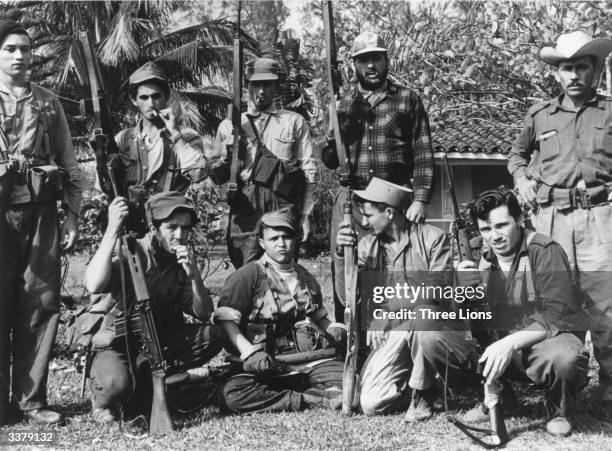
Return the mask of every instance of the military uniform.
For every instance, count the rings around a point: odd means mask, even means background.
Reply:
[[[236,271],[224,284],[214,316],[215,323],[228,322],[234,323],[250,344],[249,348],[240,352],[228,341],[229,351],[246,364],[248,358],[258,352],[265,352],[271,356],[301,352],[331,347],[325,331],[321,330],[321,323],[327,320],[327,313],[322,304],[322,296],[319,284],[306,269],[295,263],[280,265],[265,254],[258,261],[249,263]],[[315,389],[322,392],[328,389],[341,387],[342,381],[343,362],[331,359],[313,361],[298,373],[278,375],[273,372],[243,373],[235,374],[226,381],[220,393],[222,409],[234,413],[242,413],[262,411],[299,411],[308,406],[309,398],[304,392]],[[262,223],[274,219],[275,211],[262,216]],[[291,217],[290,213],[284,210],[284,215]],[[295,233],[293,224],[290,229]]]
[[[307,123],[301,115],[290,111],[277,109],[273,105],[263,111],[256,110],[251,103],[248,112],[241,115],[241,131],[243,143],[239,152],[238,187],[236,198],[231,204],[228,228],[228,250],[230,258],[236,269],[262,255],[256,236],[258,222],[263,214],[282,208],[290,208],[297,219],[310,215],[314,206],[314,194],[316,183],[315,145]],[[226,147],[232,144],[232,121],[225,120],[220,124],[215,141],[214,151],[208,156],[211,161],[211,178],[218,184],[226,183],[230,177],[231,158],[227,154]],[[277,80],[277,65],[273,60],[261,58],[247,64],[247,77],[249,81],[264,80]]]
[[[572,268],[579,280],[587,306],[593,306],[600,320],[591,330],[595,355],[600,365],[600,386],[604,389],[603,398],[612,400],[612,299],[610,295],[612,288],[612,237],[608,231],[609,225],[612,221],[612,207],[607,199],[612,189],[612,159],[609,155],[612,148],[612,100],[594,94],[578,112],[570,111],[563,107],[561,97],[535,105],[528,112],[523,130],[515,142],[509,156],[508,167],[515,180],[524,175],[537,182],[537,209],[535,225],[537,231],[549,236],[561,245],[567,254]]]
[[[47,406],[46,391],[47,375],[59,319],[60,293],[60,231],[56,200],[61,200],[64,207],[78,217],[81,198],[81,174],[72,144],[68,124],[59,100],[53,93],[33,83],[28,83],[22,95],[17,95],[4,84],[0,82],[0,151],[3,158],[19,160],[19,168],[8,170],[6,164],[0,165],[0,180],[2,195],[0,201],[0,309],[4,312],[0,316],[0,418],[6,411],[11,389],[13,398],[23,411],[31,411]],[[62,178],[56,170],[59,166],[64,171],[63,194],[60,198]]]
[[[207,311],[207,305],[213,306],[207,288],[196,296],[192,282],[187,276],[183,267],[178,263],[176,255],[165,250],[151,232],[135,242],[135,251],[142,263],[158,337],[169,372],[182,372],[207,362],[219,352],[223,344],[221,329],[207,323],[209,318],[200,316]],[[127,345],[124,333],[127,314],[121,301],[122,289],[119,259],[113,262],[108,284],[92,294],[92,300],[83,319],[78,321],[78,337],[72,341],[85,345],[90,343],[95,355],[91,367],[91,388],[94,410],[111,409],[128,398],[135,387],[138,393],[132,398],[146,407],[149,397],[143,387],[148,387],[146,372],[140,372],[141,363],[145,363],[144,357],[137,352],[133,336]],[[170,217],[177,208],[189,210],[195,217],[193,208],[180,193],[173,191],[153,195],[146,205],[150,225],[155,220],[162,221]],[[133,302],[135,295],[125,260],[123,264],[126,281],[126,305],[130,316],[134,313]],[[130,355],[134,356],[138,371],[134,387],[128,359]],[[187,315],[206,323],[187,323],[183,315]]]
[[[116,135],[115,140],[125,165],[125,179],[130,199],[143,205],[150,196],[160,192],[175,191],[185,193],[191,183],[199,182],[208,176],[208,168],[204,153],[204,146],[202,138],[196,131],[186,127],[179,127],[179,133],[173,137],[164,125],[144,127],[145,119],[141,118],[135,127],[124,129]],[[139,86],[148,83],[168,87],[168,79],[163,70],[153,62],[148,62],[135,71],[129,78],[130,85],[137,95]]]

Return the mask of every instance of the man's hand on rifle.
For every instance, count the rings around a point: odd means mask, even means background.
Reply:
[[[482,284],[482,279],[479,271],[476,264],[470,260],[464,260],[458,264],[456,272],[457,281],[458,285],[466,287],[470,287],[477,286]]]
[[[336,239],[336,246],[355,246],[357,242],[357,234],[351,227],[351,225],[343,222],[339,226],[338,233]]]
[[[123,197],[117,195],[112,201],[108,208],[108,222],[107,231],[112,234],[119,235],[124,222],[128,215],[129,211],[127,200]]]
[[[416,223],[421,222],[425,220],[425,212],[426,206],[423,202],[419,201],[413,201],[406,213],[406,219],[412,223]]]

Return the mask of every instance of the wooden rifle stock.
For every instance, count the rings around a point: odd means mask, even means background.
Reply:
[[[231,205],[234,201],[236,197],[238,188],[239,157],[241,124],[241,106],[242,84],[242,51],[240,39],[241,1],[239,1],[237,8],[237,17],[236,28],[234,32],[233,51],[233,95],[232,112],[233,142],[231,163],[230,170],[230,178],[228,183],[227,196],[227,202]]]
[[[357,361],[360,342],[359,318],[356,298],[357,278],[356,254],[353,246],[344,246],[344,266],[345,300],[344,320],[347,327],[347,351],[345,359],[343,375],[343,386],[342,409],[343,414],[348,415],[352,415],[357,381]],[[349,195],[348,201],[344,204],[344,222],[352,223],[352,200]]]
[[[357,269],[355,257],[355,250],[353,246],[346,246],[343,250],[344,260],[345,303],[344,320],[347,327],[347,351],[344,365],[343,378],[343,391],[342,412],[346,415],[352,415],[355,394],[357,375],[357,361],[360,337],[359,322],[356,294],[357,282]],[[336,148],[340,169],[340,183],[348,189],[347,201],[344,205],[344,222],[352,225],[352,208],[351,177],[348,157],[340,129],[335,100],[336,96],[336,88],[334,84],[338,66],[336,51],[332,4],[331,0],[325,0],[322,5],[325,36],[327,62],[328,90],[330,109],[330,122],[332,123]]]

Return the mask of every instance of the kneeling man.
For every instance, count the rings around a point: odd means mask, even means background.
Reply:
[[[487,384],[497,383],[500,378],[525,380],[546,387],[547,432],[564,437],[573,430],[568,418],[577,393],[587,384],[588,354],[573,324],[580,324],[580,303],[575,295],[569,262],[561,246],[546,236],[521,227],[521,210],[515,194],[505,189],[494,189],[482,193],[473,204],[471,214],[480,231],[486,248],[478,265],[470,261],[460,262],[458,269],[458,278],[461,284],[473,286],[484,281],[486,289],[485,298],[492,317],[488,325],[473,321],[472,326],[484,350],[480,358]],[[484,415],[486,407],[477,406],[463,418],[469,421],[488,418]],[[501,400],[486,400],[486,404]]]
[[[150,230],[143,238],[135,241],[135,247],[142,263],[158,335],[164,356],[171,371],[181,371],[202,365],[216,355],[223,346],[222,330],[207,324],[214,309],[210,293],[204,286],[189,239],[198,216],[191,204],[180,192],[170,191],[154,195],[145,204]],[[149,386],[141,365],[144,361],[131,340],[127,348],[125,338],[117,334],[117,327],[126,317],[121,301],[122,285],[118,258],[113,259],[113,253],[129,210],[125,198],[116,197],[109,206],[108,224],[99,248],[86,269],[85,283],[93,298],[88,314],[92,317],[89,323],[96,326],[87,331],[93,335],[91,342],[95,352],[91,369],[91,388],[94,420],[111,424],[116,418],[116,407],[127,400],[135,389],[134,399],[143,410],[150,408],[150,397],[143,390]],[[127,269],[126,255],[122,266],[127,279],[127,311],[132,312],[134,294]],[[183,313],[195,318],[203,323],[185,323]],[[140,374],[131,374],[134,363]],[[135,362],[129,362],[130,357],[135,357]]]
[[[408,423],[432,417],[437,373],[444,375],[448,346],[450,380],[462,379],[461,375],[455,373],[464,371],[474,359],[477,349],[470,335],[462,330],[462,322],[451,318],[453,299],[430,298],[418,295],[418,299],[396,296],[383,302],[367,305],[368,315],[374,320],[369,323],[367,339],[371,352],[362,369],[360,403],[364,414],[380,414],[409,408],[404,419]],[[434,288],[433,292],[452,287],[452,258],[448,236],[441,230],[431,225],[407,221],[405,214],[412,199],[412,190],[374,177],[365,190],[354,192],[362,217],[362,226],[369,232],[358,241],[358,262],[361,281],[361,302],[369,302],[364,289],[364,278],[374,275],[380,282],[380,286],[390,287],[425,286]],[[336,243],[340,246],[356,244],[357,236],[347,223],[340,225]],[[400,313],[410,309],[410,316],[397,320],[397,315],[382,316],[382,311],[388,313]],[[342,265],[338,265],[336,276],[338,281],[343,280]]]

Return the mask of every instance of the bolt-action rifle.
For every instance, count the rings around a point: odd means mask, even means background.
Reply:
[[[123,270],[123,258],[126,258],[135,297],[133,308],[137,315],[141,333],[139,335],[141,349],[149,364],[152,373],[153,395],[149,433],[154,435],[173,431],[174,427],[169,411],[166,399],[164,377],[165,379],[166,365],[161,349],[150,304],[150,297],[147,286],[143,266],[139,256],[136,252],[134,235],[125,225],[121,235],[121,246],[120,271],[122,287],[122,308],[124,315],[128,314],[127,306],[125,274]],[[92,135],[90,141],[95,150],[97,170],[101,187],[112,198],[126,192],[120,190],[117,180],[123,173],[115,142],[112,134],[110,112],[107,98],[98,64],[88,38],[87,31],[80,31],[79,36],[85,62],[87,66],[94,120]],[[132,334],[126,333],[127,338]],[[85,106],[89,102],[82,102]]]
[[[497,383],[489,384],[485,383],[485,400],[495,399],[488,407],[490,423],[490,430],[475,428],[464,424],[455,417],[451,415],[447,415],[447,419],[478,444],[488,449],[497,447],[502,445],[508,441],[508,435],[504,420],[502,407],[500,403],[501,385]],[[457,244],[458,252],[460,261],[473,260],[472,250],[470,244],[468,229],[460,213],[455,191],[452,172],[446,155],[442,157],[448,179],[448,187],[453,207],[454,217],[453,233]],[[489,442],[486,442],[473,433],[478,432],[483,433],[489,436]],[[471,335],[471,328],[468,322],[468,331]],[[448,367],[448,360],[446,364]]]
[[[234,31],[233,50],[233,92],[232,115],[233,137],[233,144],[230,171],[230,178],[228,184],[227,197],[227,201],[230,205],[234,202],[238,188],[239,156],[241,124],[241,107],[242,85],[242,49],[240,39],[241,5],[242,1],[238,1],[236,26]]]
[[[344,319],[347,326],[347,350],[343,374],[343,393],[342,412],[346,415],[352,415],[355,394],[357,375],[357,362],[360,338],[359,319],[357,304],[357,273],[356,254],[353,246],[346,246],[337,253],[343,253],[344,259],[345,304]],[[348,189],[347,199],[344,205],[344,222],[352,225],[352,194],[350,185],[351,179],[348,155],[343,143],[335,101],[338,86],[333,82],[338,79],[338,64],[336,51],[332,4],[331,0],[325,0],[323,4],[323,15],[327,62],[328,90],[330,109],[330,121],[333,127],[334,136],[340,168],[340,183]]]

